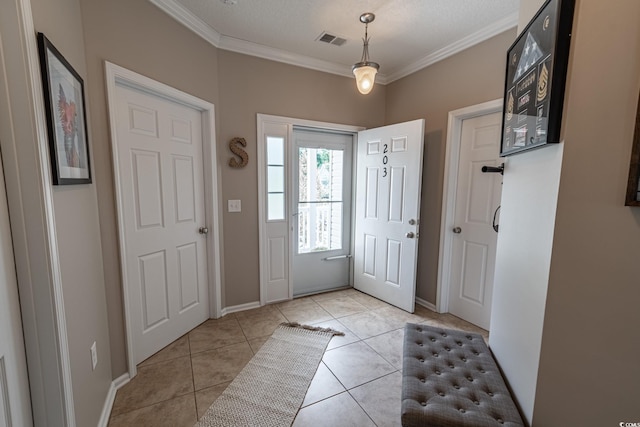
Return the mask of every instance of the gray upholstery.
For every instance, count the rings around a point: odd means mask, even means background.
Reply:
[[[405,327],[403,355],[402,390],[402,426],[429,426],[434,427],[467,426],[479,427],[486,426],[524,426],[522,420],[492,356],[481,335],[464,332],[408,323]]]

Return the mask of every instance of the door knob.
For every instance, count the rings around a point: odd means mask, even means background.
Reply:
[[[200,234],[207,235],[208,233],[208,228],[206,227],[200,227],[199,230],[198,230]]]
[[[452,231],[456,234],[460,234],[462,230],[460,227],[454,227]]]
[[[406,237],[409,238],[413,238],[415,237],[415,233],[413,232],[408,232],[407,234],[406,232]]]

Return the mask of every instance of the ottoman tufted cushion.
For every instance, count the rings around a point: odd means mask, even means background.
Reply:
[[[523,422],[492,356],[481,335],[464,332],[408,323],[405,327],[403,354],[402,407],[402,427],[421,426],[443,427],[450,426],[471,426],[475,427],[490,426],[524,426]]]

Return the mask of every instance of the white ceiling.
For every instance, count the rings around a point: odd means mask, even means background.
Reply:
[[[216,46],[220,48],[346,76],[351,76],[351,65],[360,60],[365,26],[358,19],[363,12],[374,12],[377,18],[369,25],[370,47],[370,60],[380,63],[379,83],[389,83],[516,26],[520,0],[234,0],[196,0],[149,0],[154,4]],[[337,46],[316,41],[323,31],[347,39],[345,45]]]

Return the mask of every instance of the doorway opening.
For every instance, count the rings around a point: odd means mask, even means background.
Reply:
[[[351,232],[352,156],[354,140],[353,134],[294,128],[294,141],[291,154],[291,170],[293,195],[291,202],[293,233],[292,280],[294,297],[306,295],[348,287],[352,285],[350,277],[351,241]]]
[[[417,260],[417,254],[424,119],[366,130],[358,127],[263,115],[259,114],[257,122],[260,249],[260,305],[287,300],[300,296],[349,286],[410,312],[414,312]]]
[[[443,198],[437,295],[437,312],[449,312],[489,331],[497,234],[493,226],[501,195],[501,175],[482,173],[482,166],[498,166],[502,161],[499,157],[500,131],[500,119],[502,111],[502,100],[496,100],[449,112],[445,161],[445,179],[443,189]]]
[[[348,281],[336,279],[332,285],[342,287],[351,285],[350,257],[353,244],[350,240],[351,231],[345,232],[345,223],[350,227],[352,217],[350,208],[352,187],[338,186],[337,176],[332,181],[327,173],[332,168],[337,172],[341,161],[343,177],[345,173],[345,162],[352,164],[350,149],[344,148],[355,144],[355,136],[361,127],[277,116],[257,114],[259,223],[260,231],[260,305],[289,300],[294,297],[324,291],[321,285],[308,281],[299,289],[294,290],[293,277],[304,277],[304,267],[298,268],[298,261],[328,265],[346,264]],[[341,218],[326,215],[342,210]],[[324,271],[321,267],[315,275],[324,278]],[[340,259],[321,260],[337,256],[344,257]],[[300,187],[299,176],[301,172],[304,176]],[[336,237],[339,230],[343,238]]]

